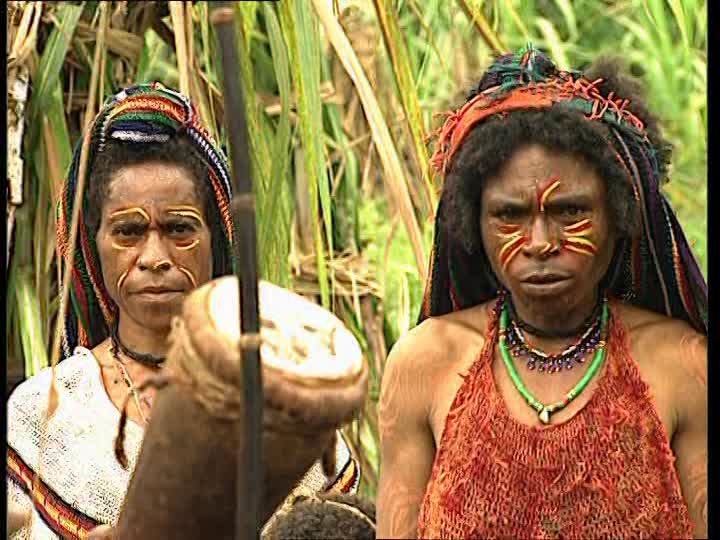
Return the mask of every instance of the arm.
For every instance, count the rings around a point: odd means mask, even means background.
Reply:
[[[707,337],[694,333],[681,339],[681,347],[679,352],[682,356],[683,361],[678,363],[683,371],[678,378],[678,424],[672,443],[678,475],[684,497],[689,509],[690,517],[694,525],[694,538],[707,538],[708,533],[707,518],[707,440],[708,418],[707,387]]]
[[[434,442],[428,419],[429,401],[432,395],[417,350],[425,350],[420,341],[413,338],[412,334],[396,345],[387,360],[385,373],[383,377],[379,410],[379,417],[382,460],[381,464],[377,502],[377,538],[416,538],[417,521],[421,503],[431,471],[434,458]]]

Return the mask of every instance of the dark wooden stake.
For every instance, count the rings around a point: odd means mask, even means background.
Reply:
[[[242,334],[256,335],[259,331],[255,203],[252,187],[251,168],[248,147],[248,136],[242,90],[239,79],[239,62],[234,24],[235,2],[223,2],[213,9],[211,20],[216,30],[221,50],[225,109],[224,115],[230,146],[230,160],[234,191],[232,203],[237,261],[237,273],[240,285],[240,329]],[[243,396],[245,413],[240,440],[237,473],[237,501],[243,501],[236,508],[235,520],[236,526],[235,535],[237,539],[259,538],[260,529],[259,514],[259,502],[262,495],[261,445],[262,437],[262,385],[259,349],[255,346],[241,348]]]

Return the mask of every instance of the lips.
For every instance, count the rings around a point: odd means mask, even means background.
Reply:
[[[520,280],[525,283],[541,285],[542,284],[550,284],[566,280],[570,278],[570,276],[564,274],[554,273],[533,273]]]
[[[572,276],[565,274],[550,272],[537,272],[526,275],[521,281],[520,286],[524,293],[529,296],[546,298],[555,297],[565,294],[572,289],[573,285]]]
[[[132,294],[139,295],[148,297],[157,296],[167,296],[175,294],[183,293],[185,290],[179,287],[165,286],[148,286],[137,290]]]
[[[147,287],[136,291],[136,294],[159,294],[177,292],[182,292],[182,290],[168,287]]]

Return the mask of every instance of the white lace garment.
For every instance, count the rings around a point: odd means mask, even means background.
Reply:
[[[104,387],[98,362],[89,350],[78,346],[73,355],[59,364],[56,369],[56,385],[59,395],[59,403],[56,412],[44,427],[52,370],[46,369],[18,386],[8,400],[8,428],[7,443],[31,469],[39,474],[44,483],[74,509],[101,523],[115,524],[137,459],[144,432],[141,426],[131,421],[126,426],[125,449],[129,462],[129,471],[124,470],[117,462],[113,450],[120,414],[108,396]],[[31,509],[31,518],[26,525],[12,536],[12,540],[28,539],[41,540],[59,538],[47,525],[25,491],[16,482],[7,479],[8,502],[16,508]],[[319,492],[329,480],[323,473],[320,463],[316,462],[301,481],[301,486]],[[339,435],[336,456],[337,465],[336,474],[343,470],[350,460],[349,450]]]

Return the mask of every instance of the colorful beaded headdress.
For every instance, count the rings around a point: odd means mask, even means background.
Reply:
[[[686,321],[699,331],[707,334],[707,285],[669,202],[660,189],[663,174],[652,143],[646,133],[643,121],[630,111],[628,100],[613,94],[602,95],[597,87],[602,80],[589,81],[577,72],[559,71],[547,56],[529,46],[518,53],[499,57],[487,71],[485,88],[449,117],[437,133],[437,146],[431,162],[439,174],[446,175],[456,154],[472,129],[487,119],[510,114],[514,111],[559,107],[572,108],[582,113],[587,120],[604,123],[610,134],[608,143],[631,182],[642,220],[640,230],[616,256],[615,276],[608,294],[653,311]],[[430,262],[430,270],[419,320],[474,306],[497,296],[497,286],[482,249],[472,255],[448,233],[442,198],[436,216],[433,250]]]
[[[72,274],[69,295],[72,309],[67,310],[63,332],[63,348],[66,356],[71,354],[75,346],[93,347],[107,337],[118,310],[104,286],[95,238],[87,228],[88,183],[93,181],[92,168],[95,159],[103,150],[109,139],[129,144],[162,144],[174,137],[183,136],[189,139],[205,163],[221,226],[226,254],[213,254],[215,276],[233,272],[227,261],[234,261],[232,254],[233,225],[230,210],[231,188],[227,159],[199,121],[199,116],[188,98],[157,83],[129,87],[109,99],[95,119],[90,129],[90,141],[87,168],[88,173],[79,220],[77,246],[73,257]],[[63,260],[64,272],[69,240],[69,230],[78,178],[82,139],[76,146],[71,166],[57,208],[57,241]]]

